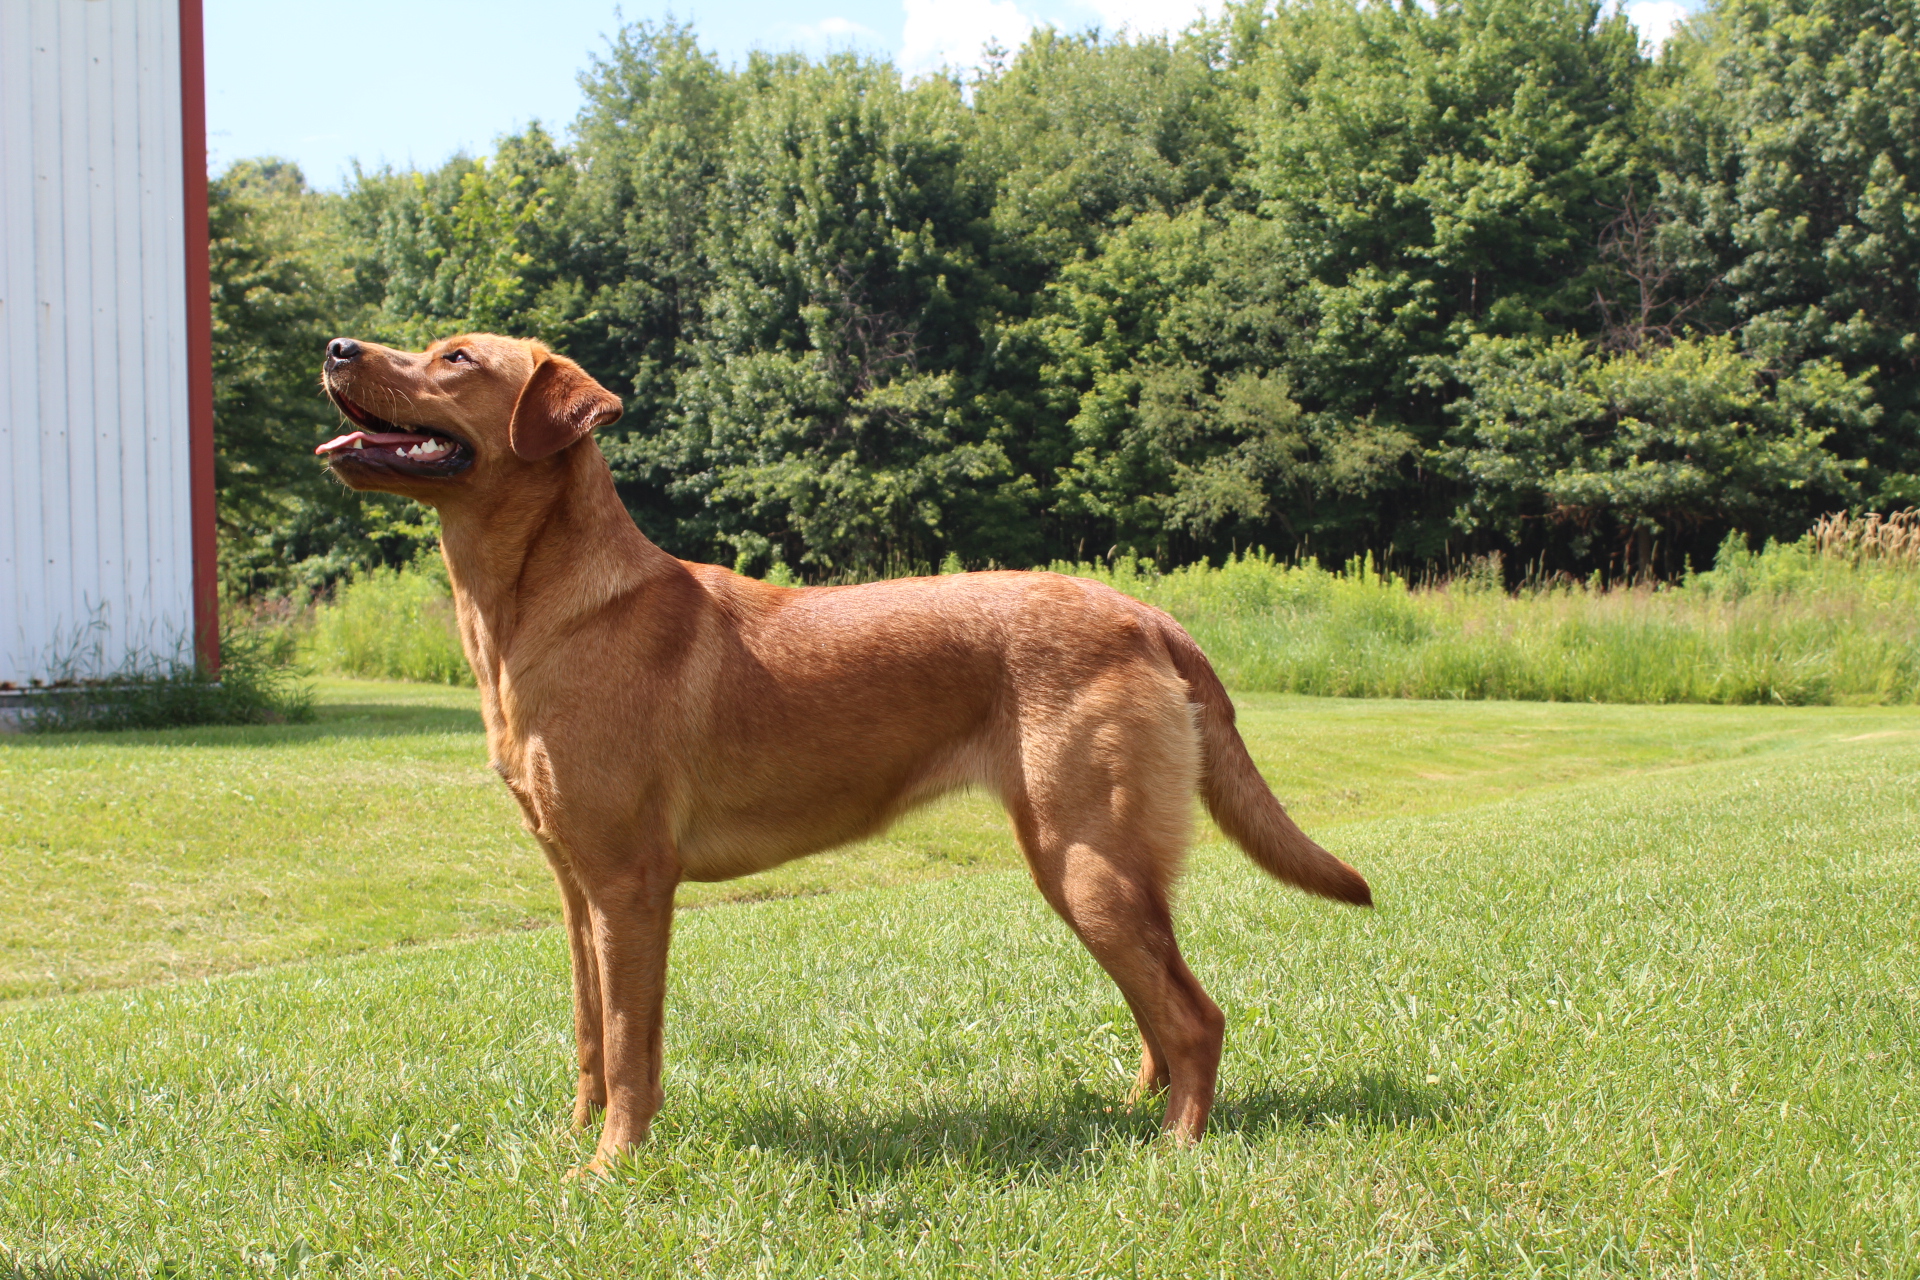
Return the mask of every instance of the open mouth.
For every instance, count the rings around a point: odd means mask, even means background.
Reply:
[[[347,462],[369,465],[402,474],[443,477],[465,469],[473,459],[472,449],[466,442],[440,431],[400,426],[379,417],[329,386],[327,392],[338,408],[359,428],[338,436],[315,448],[315,454],[328,458],[330,463]]]

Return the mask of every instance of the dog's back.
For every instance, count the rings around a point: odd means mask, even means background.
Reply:
[[[1365,879],[1300,832],[1261,778],[1237,731],[1232,703],[1199,647],[1172,618],[1094,581],[1049,573],[1002,571],[818,588],[782,588],[709,566],[688,565],[731,631],[731,658],[710,672],[713,712],[729,726],[704,764],[706,819],[687,822],[689,876],[721,879],[874,833],[914,805],[958,787],[981,786],[1009,801],[1026,791],[1025,757],[1038,742],[1079,733],[1089,740],[1052,742],[1054,752],[1098,755],[1103,748],[1162,759],[1164,775],[1187,772],[1178,762],[1193,754],[1195,782],[1216,821],[1264,870],[1303,889],[1347,902],[1370,903]]]

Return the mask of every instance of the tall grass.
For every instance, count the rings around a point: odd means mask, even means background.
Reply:
[[[222,626],[222,663],[217,673],[188,657],[135,656],[116,670],[84,679],[70,673],[22,694],[20,725],[29,731],[51,733],[173,728],[217,724],[282,724],[312,720],[314,691],[302,678],[303,672],[270,642],[243,629]]]
[[[457,634],[450,588],[443,565],[436,556],[424,557],[403,568],[373,568],[340,585],[334,600],[318,607],[304,645],[304,656],[319,668],[342,674],[440,684],[469,685],[474,682]]]
[[[1669,703],[1910,704],[1920,700],[1920,573],[1908,559],[1830,555],[1813,538],[1752,552],[1736,536],[1723,545],[1710,572],[1691,573],[1679,583],[1607,588],[1575,582],[1533,584],[1507,593],[1493,565],[1433,587],[1415,587],[1362,561],[1334,573],[1313,565],[1284,565],[1260,553],[1160,574],[1149,564],[1121,561],[1110,567],[1058,564],[1055,569],[1095,578],[1174,614],[1205,648],[1230,687],[1339,696]]]
[[[1735,536],[1722,545],[1713,568],[1672,583],[1611,587],[1571,581],[1536,583],[1508,592],[1494,562],[1440,584],[1417,586],[1359,560],[1341,570],[1281,562],[1261,552],[1163,572],[1148,562],[1123,559],[1111,565],[1055,563],[1051,569],[1096,579],[1170,612],[1201,642],[1229,686],[1243,690],[1339,696],[1649,703],[1912,704],[1920,701],[1920,565],[1906,549],[1904,526],[1897,520],[1840,527],[1828,522],[1800,542],[1751,551]],[[404,569],[372,571],[344,586],[334,602],[319,607],[305,650],[308,662],[345,674],[456,684],[472,682],[454,628],[444,569],[435,560]]]

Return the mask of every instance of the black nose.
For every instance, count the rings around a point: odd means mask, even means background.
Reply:
[[[361,345],[351,338],[336,338],[327,345],[327,356],[331,362],[348,362],[354,360],[361,353]]]

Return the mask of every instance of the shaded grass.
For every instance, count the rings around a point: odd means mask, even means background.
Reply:
[[[521,829],[518,811],[490,769],[473,692],[445,687],[323,681],[312,724],[0,739],[0,999],[133,984],[557,922],[558,902],[542,855]],[[1241,697],[1242,727],[1256,758],[1302,822],[1343,850],[1330,824],[1378,815],[1434,812],[1588,778],[1789,750],[1875,732],[1920,736],[1920,717],[1901,711],[1758,710],[1337,701],[1251,695]],[[899,884],[1020,865],[998,806],[978,795],[955,797],[912,816],[881,838],[737,881],[682,887],[683,906]]]
[[[557,931],[522,933],[165,987],[16,1004],[0,1011],[0,1256],[28,1273],[630,1275],[1909,1275],[1920,1250],[1920,875],[1920,746],[1902,729],[1889,736],[1817,739],[1632,777],[1610,776],[1454,812],[1371,818],[1341,827],[1341,847],[1374,878],[1380,910],[1347,911],[1282,890],[1220,852],[1200,856],[1178,915],[1191,961],[1230,1019],[1218,1126],[1198,1152],[1155,1142],[1156,1111],[1122,1103],[1135,1052],[1125,1006],[1018,872],[681,914],[668,1021],[668,1101],[653,1142],[608,1187],[560,1180],[591,1147],[564,1124],[571,1089],[564,944]]]

